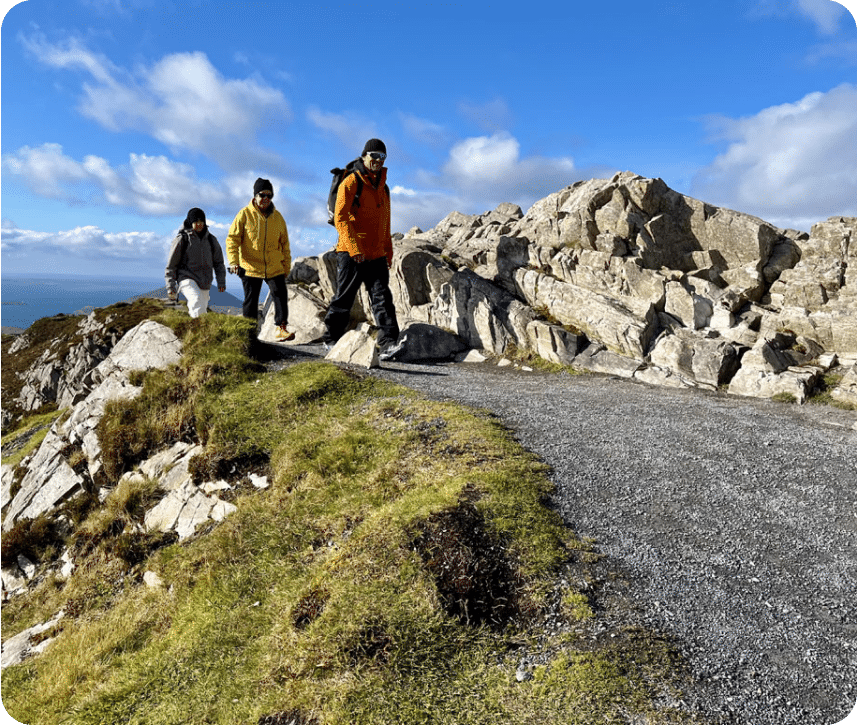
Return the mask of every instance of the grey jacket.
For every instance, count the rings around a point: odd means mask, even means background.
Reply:
[[[218,287],[226,287],[226,271],[222,249],[216,237],[205,230],[200,238],[193,230],[180,230],[172,244],[168,257],[165,275],[167,292],[176,292],[178,283],[186,279],[194,280],[201,289],[210,289],[214,274],[216,273]]]

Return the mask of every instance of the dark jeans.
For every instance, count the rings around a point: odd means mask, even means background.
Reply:
[[[379,329],[378,342],[380,348],[398,341],[399,331],[395,309],[389,285],[389,273],[386,257],[357,264],[347,252],[337,252],[337,290],[325,318],[326,331],[323,338],[327,342],[334,343],[344,335],[350,320],[350,312],[361,285],[365,285],[369,294],[372,311]]]
[[[258,321],[258,306],[263,278],[247,276],[243,269],[239,269],[239,275],[241,279],[244,291],[244,299],[242,309],[243,317]],[[265,279],[269,287],[274,304],[275,312],[275,322],[278,326],[287,324],[288,318],[288,294],[285,275],[280,275],[276,277]]]

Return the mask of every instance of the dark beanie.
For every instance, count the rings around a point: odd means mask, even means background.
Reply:
[[[190,228],[194,222],[200,220],[204,223],[206,223],[206,218],[205,213],[202,209],[198,208],[191,208],[188,213],[184,224],[185,228]]]
[[[254,185],[254,197],[261,191],[268,190],[273,194],[273,187],[270,181],[262,178],[258,178]]]
[[[370,139],[365,145],[361,156],[365,156],[368,152],[382,152],[386,154],[387,150],[385,144],[381,140],[377,139]]]

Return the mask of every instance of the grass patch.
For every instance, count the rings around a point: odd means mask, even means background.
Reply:
[[[13,432],[2,436],[2,464],[15,466],[31,453],[37,449],[53,424],[61,415],[63,411],[54,410],[30,416],[21,420],[17,429]]]
[[[834,389],[839,385],[844,376],[843,374],[827,373],[818,380],[815,387],[807,399],[807,403],[833,406],[845,410],[856,410],[857,406],[846,402],[835,399],[831,394]]]
[[[154,452],[179,441],[198,442],[205,439],[211,424],[209,418],[218,416],[220,412],[214,413],[210,401],[228,393],[229,389],[261,374],[264,367],[247,356],[252,343],[253,322],[240,317],[210,314],[194,319],[167,309],[157,320],[173,327],[183,340],[183,355],[180,363],[165,370],[150,371],[142,380],[143,388],[141,395],[132,400],[121,400],[108,403],[97,430],[101,445],[105,476],[109,482],[117,482],[122,475]]]
[[[2,608],[4,637],[66,609],[61,631],[44,654],[3,672],[3,706],[20,722],[56,723],[195,724],[500,723],[678,721],[676,714],[652,704],[671,677],[673,663],[667,645],[626,635],[599,649],[575,640],[574,627],[591,615],[584,594],[568,589],[562,596],[569,630],[553,635],[538,628],[564,564],[584,549],[545,502],[552,488],[545,468],[491,417],[450,404],[426,401],[411,391],[323,363],[304,364],[265,374],[242,352],[240,324],[210,314],[184,327],[185,360],[172,371],[146,375],[143,394],[129,407],[110,408],[105,433],[119,432],[128,447],[136,436],[153,436],[143,447],[116,454],[115,471],[127,466],[124,455],[138,456],[178,435],[175,426],[156,440],[152,421],[184,420],[205,451],[196,463],[199,476],[263,460],[272,485],[265,491],[238,490],[235,513],[206,533],[124,557],[116,543],[133,532],[154,493],[151,482],[124,483],[78,527],[77,570],[67,582],[51,577]],[[521,645],[541,650],[545,660],[529,682],[518,682],[514,674]],[[152,590],[140,584],[144,570],[156,571],[166,586]]]

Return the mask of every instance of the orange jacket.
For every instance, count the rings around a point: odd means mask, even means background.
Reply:
[[[390,197],[385,187],[387,169],[382,167],[380,179],[376,188],[367,176],[356,170],[343,181],[338,190],[334,214],[334,223],[339,235],[336,251],[347,252],[353,257],[362,253],[368,262],[386,256],[388,265],[392,263],[393,252],[390,225]],[[361,174],[363,186],[359,199],[359,206],[352,207],[357,187],[357,174]]]

